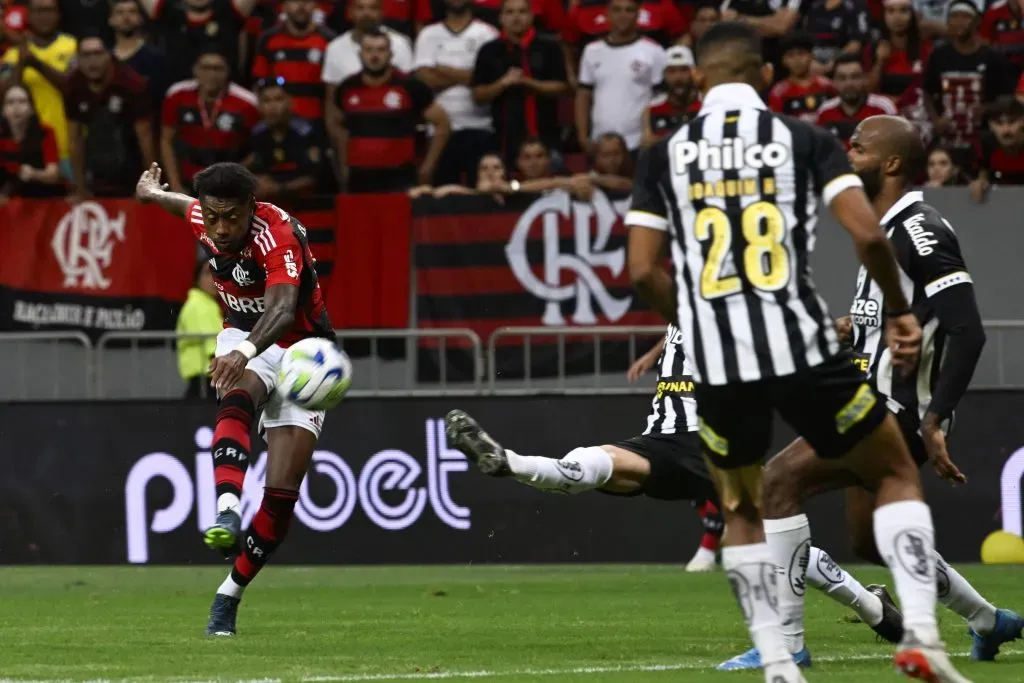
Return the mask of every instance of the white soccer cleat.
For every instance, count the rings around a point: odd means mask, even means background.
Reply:
[[[703,547],[699,547],[692,558],[685,567],[685,571],[689,573],[704,573],[714,571],[717,567],[716,553]]]
[[[941,644],[933,646],[926,646],[919,641],[908,630],[894,657],[894,663],[898,671],[909,678],[920,680],[929,683],[972,683],[969,679],[963,676],[954,668]]]

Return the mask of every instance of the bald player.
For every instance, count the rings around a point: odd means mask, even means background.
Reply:
[[[902,289],[923,330],[921,361],[912,372],[894,372],[883,337],[884,311],[890,310],[876,285],[861,267],[849,316],[836,321],[842,336],[852,345],[859,365],[871,378],[875,390],[895,416],[919,467],[929,461],[937,474],[953,485],[967,481],[946,450],[946,439],[955,408],[966,391],[986,340],[970,276],[952,226],[913,189],[927,157],[916,128],[902,117],[876,116],[863,121],[852,136],[849,159],[889,236],[902,272]],[[799,515],[801,499],[850,485],[849,475],[829,461],[817,458],[807,441],[799,439],[768,463],[765,474],[765,517],[772,520]],[[994,607],[934,551],[938,600],[967,621],[973,641],[972,659],[993,661],[1001,644],[1021,637],[1024,620],[1014,612]],[[883,623],[883,603],[819,550],[811,547],[806,581],[842,604],[853,607],[872,628]],[[873,537],[874,492],[858,487],[847,489],[847,509],[855,553],[864,560],[882,565]],[[786,641],[794,654],[804,651],[801,613],[787,618]],[[728,670],[760,666],[756,649],[723,663]],[[902,633],[881,633],[890,640],[898,640]]]

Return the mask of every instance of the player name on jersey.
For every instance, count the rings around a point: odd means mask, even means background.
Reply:
[[[930,298],[951,287],[973,282],[966,268],[955,232],[936,210],[924,202],[922,192],[909,192],[883,216],[882,224],[893,245],[901,272],[901,287],[922,327],[921,361],[915,369],[907,373],[894,371],[889,350],[884,341],[885,302],[880,287],[869,278],[863,266],[859,269],[855,296],[849,313],[854,327],[854,348],[861,359],[866,359],[866,365],[879,392],[889,398],[891,408],[915,411],[920,418],[929,407],[943,357],[946,335],[941,328]]]
[[[698,426],[693,374],[683,349],[683,335],[674,325],[669,325],[666,332],[664,348],[657,362],[658,372],[658,382],[644,434],[673,434],[697,430]]]

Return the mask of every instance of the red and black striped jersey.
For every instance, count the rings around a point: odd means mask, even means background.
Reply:
[[[210,266],[224,316],[224,325],[250,332],[266,310],[265,296],[267,288],[280,284],[295,285],[300,289],[293,324],[276,343],[284,348],[306,337],[325,337],[333,339],[334,335],[315,270],[315,262],[307,241],[305,227],[295,218],[274,204],[257,201],[247,240],[239,253],[220,252],[206,233],[200,202],[195,199],[186,212],[186,217]]]
[[[651,129],[656,137],[660,138],[670,133],[679,126],[695,117],[701,108],[701,101],[697,99],[684,106],[680,106],[671,100],[665,92],[655,98],[648,106],[648,111]]]
[[[198,85],[195,80],[178,82],[169,89],[162,106],[162,126],[175,130],[175,149],[183,183],[190,183],[193,176],[203,168],[217,162],[240,161],[243,157],[250,132],[260,117],[256,96],[251,92],[235,84],[230,84],[226,92],[212,103],[201,102]]]
[[[284,0],[261,0],[247,20],[245,30],[252,38],[256,38],[283,21],[285,16],[283,10]],[[318,0],[313,15],[313,22],[336,30],[340,28],[343,11],[341,4],[332,0]]]
[[[836,95],[836,90],[831,80],[819,75],[809,77],[808,83],[799,83],[789,79],[785,79],[777,83],[771,90],[769,96],[769,108],[775,112],[796,117],[811,123],[815,122],[818,109],[829,99]]]
[[[561,36],[562,41],[575,46],[580,50],[588,44],[603,37],[609,30],[609,23],[607,15],[607,0],[581,0],[570,9]],[[644,0],[639,7],[637,27],[640,34],[653,40],[664,46],[669,46],[686,31],[687,27],[681,13],[672,0]]]
[[[842,101],[837,97],[825,102],[818,111],[815,123],[833,134],[849,149],[849,141],[858,124],[869,117],[879,115],[897,115],[897,109],[891,100],[883,95],[869,94],[860,108],[853,115],[848,115],[842,106]]]
[[[992,184],[1005,185],[1024,185],[1024,149],[1013,151],[1001,147],[993,134],[986,132],[981,135],[977,148],[976,165],[979,170],[988,170],[989,179]]]
[[[284,88],[291,95],[293,112],[296,116],[310,120],[320,120],[323,116],[323,103],[325,88],[321,78],[324,56],[328,45],[335,36],[334,32],[322,26],[315,26],[309,34],[298,36],[293,34],[282,24],[264,33],[258,42],[252,68],[252,80],[280,77],[285,81]]]
[[[1020,14],[1014,12],[1008,0],[1000,0],[989,6],[985,12],[979,27],[979,33],[988,43],[1001,52],[1019,69],[1024,67],[1024,21]],[[1012,0],[1015,6],[1017,0]]]
[[[336,103],[342,114],[344,126],[348,132],[347,163],[352,168],[379,169],[413,165],[415,158],[415,128],[434,99],[432,91],[420,81],[393,71],[391,77],[382,84],[366,84],[362,73],[351,76],[339,85],[336,95]]]

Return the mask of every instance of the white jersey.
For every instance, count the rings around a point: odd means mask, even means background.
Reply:
[[[498,31],[490,25],[478,20],[474,20],[459,33],[452,32],[444,22],[435,23],[423,28],[416,39],[414,61],[415,69],[445,66],[473,72],[477,55],[484,44],[498,37]],[[471,90],[468,86],[456,85],[437,93],[435,101],[448,115],[453,131],[468,129],[491,129],[490,104],[478,105],[473,99]]]
[[[863,185],[850,168],[844,149],[832,135],[807,123],[768,111],[757,93],[750,85],[735,83],[717,86],[707,93],[698,116],[640,156],[631,207],[625,221],[628,227],[669,231],[677,295],[677,318],[696,381],[711,385],[750,382],[789,375],[821,364],[839,352],[838,338],[827,307],[815,289],[809,265],[818,210],[844,189]]]
[[[591,139],[595,140],[604,133],[616,133],[622,136],[631,150],[639,146],[642,135],[642,113],[653,97],[653,88],[662,81],[667,57],[664,48],[648,38],[639,38],[629,44],[611,45],[605,40],[595,41],[585,47],[581,60],[579,74],[579,86],[591,89],[593,94],[591,113]]]
[[[665,338],[665,346],[658,360],[658,377],[656,393],[652,400],[651,409],[644,435],[653,434],[673,434],[687,432],[694,432],[698,430],[697,405],[694,395],[694,385],[693,372],[683,350],[683,334],[674,326],[669,324]]]

